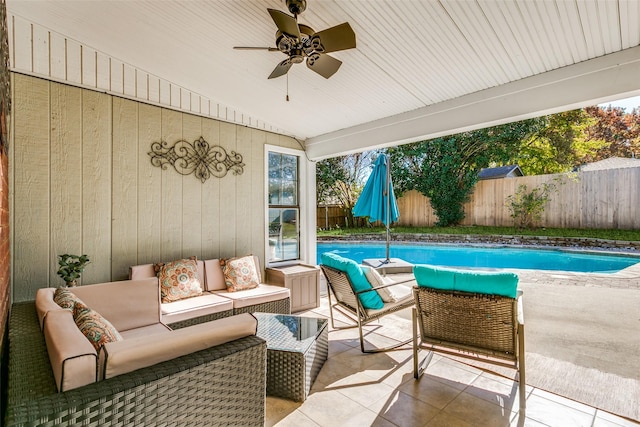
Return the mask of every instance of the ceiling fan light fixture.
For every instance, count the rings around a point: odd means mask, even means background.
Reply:
[[[298,64],[303,62],[305,56],[302,50],[300,49],[292,49],[289,54],[291,58],[289,58],[292,63]]]
[[[286,0],[286,4],[289,11],[294,15],[298,15],[305,11],[306,9],[306,0]]]

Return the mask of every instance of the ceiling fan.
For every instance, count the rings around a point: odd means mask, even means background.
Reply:
[[[278,64],[268,78],[272,79],[285,75],[293,64],[298,64],[306,60],[307,67],[324,77],[328,79],[340,68],[342,61],[326,54],[357,47],[355,34],[348,22],[317,32],[308,26],[298,23],[297,18],[306,8],[306,0],[286,0],[286,4],[292,16],[275,9],[267,9],[278,29],[276,33],[276,47],[233,47],[239,50],[265,50],[284,53],[288,57]]]

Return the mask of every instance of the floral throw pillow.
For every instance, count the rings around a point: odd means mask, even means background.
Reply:
[[[97,351],[105,344],[109,342],[122,341],[122,337],[112,324],[98,313],[92,309],[88,307],[81,301],[77,301],[74,306],[73,311],[73,318],[80,331],[85,335]]]
[[[84,303],[80,299],[67,288],[57,288],[54,293],[53,299],[55,303],[57,303],[61,308],[66,309],[73,311],[74,307],[77,302]]]
[[[164,304],[195,296],[201,295],[203,291],[198,276],[197,267],[197,263],[195,259],[183,259],[165,263],[156,268],[160,284],[161,300]]]
[[[226,287],[229,292],[233,292],[248,289],[258,288],[259,280],[255,262],[253,256],[247,256],[220,261],[225,280]]]

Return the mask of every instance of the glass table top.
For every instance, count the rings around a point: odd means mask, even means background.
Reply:
[[[266,340],[268,349],[272,350],[304,352],[312,345],[318,335],[327,325],[327,320],[322,318],[313,318],[289,315],[266,313],[253,313],[258,321],[258,325],[257,336]]]

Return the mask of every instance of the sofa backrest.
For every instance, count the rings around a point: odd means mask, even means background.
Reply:
[[[517,293],[518,277],[516,274],[508,272],[477,271],[473,270],[464,270],[426,265],[414,265],[413,272],[418,286],[448,291],[457,291],[505,296],[511,298],[516,298]]]
[[[152,278],[157,276],[154,269],[153,264],[143,264],[129,267],[129,279],[132,280]],[[204,284],[205,282],[205,266],[203,260],[197,260],[197,265],[198,277],[203,288],[203,291],[205,288]]]
[[[204,261],[206,282],[206,290],[209,291],[226,290],[226,286],[222,270],[219,259],[213,259]]]
[[[80,286],[70,290],[87,305],[111,322],[118,331],[125,331],[161,322],[160,299],[160,293],[157,278],[149,278],[138,280],[129,280]]]

